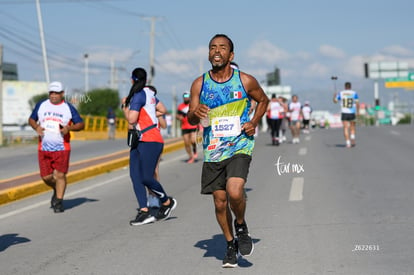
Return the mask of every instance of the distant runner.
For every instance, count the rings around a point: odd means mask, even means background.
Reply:
[[[302,107],[301,103],[298,101],[298,97],[297,95],[293,95],[292,97],[292,101],[290,102],[288,106],[288,110],[290,113],[290,118],[289,116],[290,122],[290,127],[292,135],[292,142],[293,144],[298,143],[300,142],[299,135],[300,137],[300,133],[301,121],[303,116],[301,107]]]
[[[304,129],[303,132],[307,134],[309,133],[309,128],[310,130],[309,124],[310,126],[310,121],[311,117],[312,109],[310,105],[309,101],[305,101],[304,106],[302,106],[303,121],[303,125]]]
[[[341,106],[341,118],[343,125],[343,130],[346,143],[346,147],[349,148],[356,145],[355,139],[356,131],[356,119],[359,114],[359,99],[358,95],[355,91],[351,90],[351,83],[346,81],[345,86],[345,90],[338,93],[335,93],[333,99],[334,103],[340,102]]]

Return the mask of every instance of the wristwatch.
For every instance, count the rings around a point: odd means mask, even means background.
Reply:
[[[121,109],[124,109],[126,106],[123,102],[121,105]]]

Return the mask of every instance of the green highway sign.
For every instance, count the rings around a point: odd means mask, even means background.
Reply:
[[[385,79],[385,82],[401,82],[414,81],[414,73],[410,73],[405,77],[388,78]]]

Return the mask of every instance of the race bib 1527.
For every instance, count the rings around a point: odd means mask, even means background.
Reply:
[[[225,137],[238,136],[241,132],[240,116],[229,116],[227,117],[216,117],[212,119],[211,124],[213,135],[215,137]]]

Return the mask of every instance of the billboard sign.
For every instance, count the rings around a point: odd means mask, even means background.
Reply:
[[[368,74],[369,78],[375,79],[398,78],[407,78],[409,74],[408,69],[408,63],[406,62],[373,62],[368,64]]]
[[[33,96],[38,95],[43,93],[47,93],[47,82],[36,82],[14,81],[3,81],[3,125],[26,125],[32,110],[29,104],[29,101]]]

